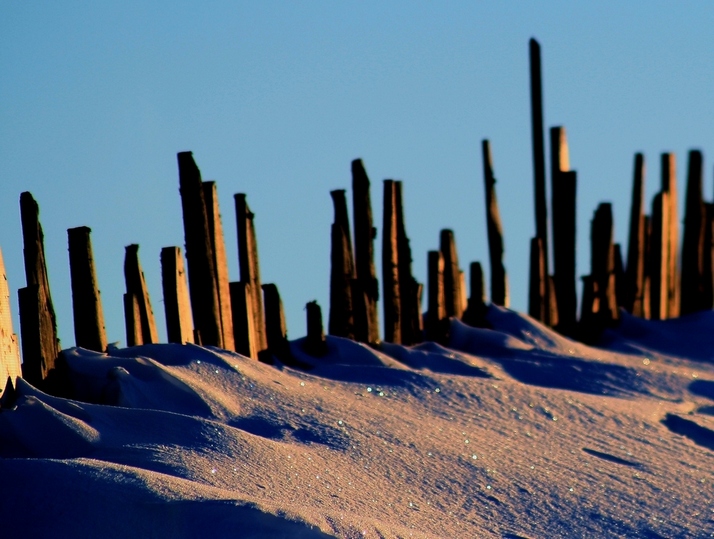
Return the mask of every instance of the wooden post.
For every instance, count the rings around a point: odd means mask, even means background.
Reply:
[[[9,377],[13,385],[17,377],[21,375],[21,369],[20,356],[17,337],[13,330],[12,319],[10,308],[9,290],[3,258],[1,249],[0,251],[0,381],[0,388],[9,388],[6,384]],[[1,395],[5,398],[5,391]]]
[[[554,272],[553,281],[557,307],[558,331],[566,335],[573,335],[576,328],[577,312],[576,244],[576,205],[577,177],[576,172],[569,170],[569,155],[565,127],[554,127],[550,129],[551,153],[551,168],[552,225]],[[557,326],[552,319],[551,326]]]
[[[227,350],[234,351],[235,349],[233,334],[230,297],[229,276],[225,244],[219,205],[216,182],[208,181],[202,184],[206,209],[209,237],[211,244],[211,251],[213,258],[214,276],[218,298],[219,318],[223,343],[222,347]]]
[[[191,152],[180,152],[177,156],[179,172],[180,194],[181,195],[188,274],[192,313],[196,332],[200,335],[201,344],[222,347],[223,343],[216,275],[206,207],[200,171],[195,162]]]
[[[240,265],[240,281],[249,285],[249,289],[252,295],[251,302],[253,317],[254,344],[258,353],[267,349],[267,344],[259,263],[257,243],[254,221],[254,215],[248,206],[245,194],[238,193],[234,196],[236,213],[238,240],[238,253]]]
[[[644,199],[645,163],[643,154],[637,153],[635,158],[629,233],[627,261],[624,290],[624,308],[634,316],[644,317],[644,287],[646,259],[645,252]]]
[[[355,336],[358,341],[373,344],[379,343],[379,325],[377,307],[377,302],[379,298],[379,288],[374,261],[373,241],[376,236],[376,230],[373,226],[370,196],[370,183],[361,159],[355,159],[351,163],[352,173],[354,229],[355,240],[356,294],[352,294],[355,316]]]
[[[544,276],[548,276],[549,259],[546,191],[545,170],[544,131],[542,94],[540,45],[533,37],[529,43],[530,70],[531,113],[532,123],[532,139],[534,174],[535,211],[536,229],[536,237],[541,240],[541,246],[544,269]],[[543,298],[550,298],[548,278],[543,277],[544,289]],[[551,325],[548,319],[549,309],[543,309],[544,318],[538,319],[547,325]],[[534,297],[540,293],[532,290],[530,294]]]
[[[667,318],[668,308],[669,259],[668,250],[670,245],[668,232],[670,224],[669,211],[670,205],[668,192],[660,192],[654,197],[652,212],[652,228],[650,244],[649,274],[650,280],[650,315],[653,320],[662,320]]]
[[[463,314],[461,283],[459,264],[454,234],[452,230],[444,229],[440,231],[440,248],[444,261],[443,281],[446,317],[455,317],[460,319]]]
[[[331,230],[331,262],[330,285],[330,305],[328,330],[330,335],[353,339],[355,338],[352,293],[352,281],[355,276],[351,237],[345,194],[345,190],[335,190],[330,193],[332,197],[335,215]]]
[[[678,261],[679,253],[679,234],[676,162],[674,153],[663,153],[661,157],[662,179],[662,191],[668,193],[669,209],[669,218],[667,228],[668,239],[667,260],[668,268],[667,279],[667,318],[674,318],[679,316],[680,306],[679,265]]]
[[[425,323],[426,339],[432,341],[442,343],[445,339],[446,335],[446,326],[448,322],[445,305],[444,284],[444,259],[441,251],[428,251],[428,304],[427,319]]]
[[[22,369],[23,377],[30,383],[39,387],[54,367],[60,352],[59,342],[57,338],[56,319],[51,297],[44,251],[44,238],[39,218],[39,207],[29,192],[23,192],[20,197],[20,204],[23,239],[25,271],[27,287],[18,291],[23,360]],[[7,377],[0,370],[3,382]]]
[[[710,203],[705,203],[705,220],[704,245],[702,289],[702,305],[704,309],[711,309],[714,303],[714,204]]]
[[[402,342],[401,335],[401,321],[400,280],[398,258],[395,182],[391,180],[384,180],[383,209],[382,254],[382,274],[384,321],[384,341],[399,344]]]
[[[705,261],[705,229],[707,221],[702,191],[703,174],[702,155],[700,151],[692,150],[689,154],[685,207],[684,228],[682,251],[681,284],[681,314],[687,314],[706,309],[711,309],[712,305],[705,302],[705,285],[704,281]]]
[[[599,335],[597,315],[600,309],[596,282],[592,275],[586,275],[582,277],[583,286],[581,308],[581,314],[578,326],[578,337],[582,342],[591,343],[596,342]]]
[[[545,318],[545,313],[547,309],[546,283],[547,277],[545,273],[544,254],[541,239],[537,237],[531,239],[530,250],[529,289],[529,302],[528,313],[530,317],[542,322]]]
[[[612,207],[610,203],[601,203],[596,210],[591,225],[591,275],[595,283],[595,287],[599,308],[596,312],[602,324],[607,325],[610,321],[619,319],[616,297],[615,282],[615,252],[613,242],[613,228]]]
[[[642,318],[647,319],[651,319],[651,291],[650,262],[652,254],[652,220],[650,215],[644,215],[644,275],[642,295]]]
[[[154,316],[143,272],[139,261],[138,252],[139,246],[135,244],[125,247],[125,253],[124,270],[127,295],[134,296],[139,316],[138,320],[141,330],[139,334],[135,335],[140,340],[135,340],[132,344],[129,338],[129,326],[127,322],[127,342],[129,346],[143,344],[158,343],[159,339]],[[125,298],[125,317],[127,306],[131,306]]]
[[[482,267],[479,262],[472,262],[470,265],[470,295],[467,307],[463,315],[463,322],[474,327],[487,327],[486,314],[487,310],[484,277]]]
[[[106,352],[107,342],[101,298],[97,282],[90,236],[91,229],[87,227],[68,228],[69,259],[73,307],[74,330],[76,346],[99,352]]]
[[[262,284],[264,298],[266,333],[268,351],[280,359],[284,360],[290,355],[289,345],[287,337],[287,329],[283,306],[277,286],[274,284]]]
[[[146,342],[143,333],[139,301],[136,294],[128,292],[123,295],[127,346],[130,347],[145,344]]]
[[[615,242],[614,247],[614,268],[615,290],[616,305],[618,309],[624,305],[626,292],[625,285],[625,272],[622,254],[621,244]]]
[[[321,309],[319,305],[316,301],[311,301],[306,304],[307,318],[307,336],[304,343],[304,348],[306,352],[313,356],[318,357],[323,356],[328,352],[323,326]]]
[[[485,139],[482,143],[482,150],[485,188],[487,231],[488,237],[491,283],[491,302],[498,305],[509,307],[509,296],[507,275],[503,261],[504,247],[502,227],[495,188],[496,180],[493,171],[492,155],[489,141]]]
[[[179,247],[163,247],[161,253],[162,284],[168,343],[194,343],[194,330],[183,258]]]
[[[254,329],[255,316],[252,304],[254,295],[251,289],[251,285],[245,282],[242,281],[238,282],[231,282],[230,285],[232,312],[232,322],[234,333],[234,341],[237,353],[252,359],[258,359],[258,351],[256,345],[256,333]]]
[[[421,308],[420,284],[416,281],[412,274],[412,255],[409,238],[407,237],[403,206],[403,188],[401,180],[394,183],[395,191],[395,200],[399,281],[401,342],[405,345],[411,345],[421,342],[423,326]]]

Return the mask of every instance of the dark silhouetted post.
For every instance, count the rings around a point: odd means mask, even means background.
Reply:
[[[482,148],[486,203],[486,213],[491,282],[491,300],[494,304],[508,307],[509,303],[508,283],[506,271],[503,262],[504,247],[502,227],[495,188],[496,180],[493,171],[492,155],[489,140],[482,140]]]
[[[123,299],[125,322],[127,346],[130,347],[140,345],[145,343],[143,331],[138,297],[133,293],[124,293]]]
[[[107,342],[101,299],[95,272],[93,255],[90,237],[91,229],[87,227],[68,228],[69,259],[73,307],[74,330],[76,346],[99,352],[106,352]]]
[[[541,239],[537,237],[531,239],[530,250],[529,289],[528,315],[536,320],[541,321],[545,319],[547,307],[546,284],[547,277],[545,270],[544,254]]]
[[[532,117],[532,139],[534,174],[535,213],[536,225],[536,237],[541,240],[541,246],[544,269],[544,276],[543,281],[544,291],[543,298],[550,298],[548,274],[548,236],[545,167],[544,132],[542,93],[540,44],[533,38],[529,41],[531,109]],[[543,307],[542,312],[543,318],[538,319],[547,325],[551,324],[548,319],[549,309]],[[534,297],[539,295],[539,291],[531,291],[530,295]]]
[[[383,209],[382,257],[384,323],[384,338],[385,342],[401,343],[401,328],[402,322],[400,292],[400,281],[398,257],[398,244],[395,181],[385,179],[384,184]]]
[[[441,251],[428,251],[428,303],[427,320],[425,321],[426,339],[436,342],[444,342],[446,335],[446,325],[448,321],[446,313],[444,293],[444,259]]]
[[[470,295],[467,307],[462,317],[463,322],[471,326],[478,327],[485,327],[487,324],[485,319],[487,310],[486,301],[486,296],[483,271],[480,262],[472,262],[470,265]]]
[[[254,296],[251,289],[251,285],[245,282],[242,281],[238,282],[231,282],[230,285],[232,312],[232,322],[234,333],[234,341],[237,353],[252,359],[258,359],[258,351],[255,343],[256,339],[256,333],[254,329],[254,325],[255,317],[252,302]]]
[[[601,203],[596,210],[591,225],[591,275],[594,281],[596,295],[599,307],[597,314],[601,325],[607,325],[610,321],[619,319],[617,306],[615,284],[615,255],[613,241],[613,228],[612,207],[610,203]]]
[[[624,291],[625,296],[623,305],[626,310],[635,316],[644,317],[644,300],[645,296],[644,289],[646,258],[645,248],[644,197],[645,165],[643,153],[636,153],[634,167],[634,175],[631,206],[627,261]]]
[[[36,386],[40,386],[54,367],[60,350],[57,334],[55,314],[51,298],[44,251],[44,239],[41,225],[39,221],[39,207],[29,192],[23,192],[20,197],[21,220],[22,224],[25,271],[27,287],[18,290],[20,322],[23,355],[22,374],[27,381]],[[6,335],[10,339],[13,335],[11,329]],[[0,370],[4,382],[7,374]]]
[[[706,209],[704,204],[702,191],[703,173],[702,153],[693,149],[689,154],[685,207],[684,232],[682,250],[681,287],[681,314],[687,314],[706,309],[711,309],[712,305],[705,303],[704,282],[705,260],[705,230],[707,223]]]
[[[655,197],[653,202],[650,247],[649,271],[650,283],[650,311],[651,319],[662,320],[667,318],[668,308],[669,259],[668,250],[670,245],[668,232],[670,224],[669,213],[670,205],[668,192],[660,192]]]
[[[351,339],[355,339],[352,293],[352,281],[355,275],[353,255],[348,214],[344,190],[335,190],[330,193],[332,197],[334,208],[334,221],[331,228],[331,262],[330,285],[330,305],[328,330],[330,335]]]
[[[181,344],[194,342],[194,330],[183,259],[180,247],[166,247],[161,250],[162,285],[168,342]]]
[[[615,288],[616,305],[618,309],[624,305],[626,291],[625,286],[625,272],[622,254],[621,244],[617,243],[614,246],[614,266]]]
[[[277,357],[284,360],[289,356],[289,345],[287,337],[287,329],[282,301],[276,284],[263,284],[266,332],[268,350]]]
[[[306,304],[307,318],[307,336],[304,343],[304,348],[310,355],[318,357],[325,355],[327,352],[327,345],[323,327],[321,308],[316,301],[311,301]]]
[[[401,344],[410,345],[421,342],[423,325],[421,309],[421,286],[412,275],[412,255],[409,238],[407,237],[403,206],[403,187],[401,181],[395,181],[395,197],[397,240],[399,284],[401,331]]]
[[[191,152],[181,152],[177,155],[184,227],[185,243],[192,313],[196,332],[200,337],[200,344],[222,347],[223,343],[216,275],[201,174],[194,160]]]
[[[249,289],[252,295],[251,301],[253,316],[254,345],[258,353],[267,349],[267,340],[265,332],[265,324],[257,242],[254,221],[254,215],[248,206],[245,194],[235,194],[235,202],[238,238],[238,253],[240,265],[240,281],[249,285]]]
[[[675,153],[663,153],[661,157],[662,177],[662,191],[668,193],[669,209],[669,216],[667,228],[667,239],[668,243],[667,256],[668,271],[667,276],[667,318],[674,318],[679,316],[680,305],[679,266],[678,260],[679,252],[679,237],[678,202]]]
[[[218,199],[216,183],[211,181],[202,183],[206,209],[207,221],[213,259],[214,276],[218,298],[219,318],[223,342],[222,347],[227,350],[235,351],[232,323],[232,316],[230,299],[229,276],[224,237]]]
[[[577,180],[576,171],[569,171],[569,155],[565,127],[554,127],[550,129],[551,151],[552,219],[554,270],[553,281],[557,307],[558,330],[565,335],[573,335],[576,327],[577,313],[576,244],[576,202]],[[556,325],[551,318],[550,322],[552,326]]]
[[[155,320],[143,272],[139,260],[138,253],[139,245],[133,244],[125,247],[124,276],[125,274],[126,292],[124,303],[125,309],[125,319],[127,323],[127,342],[129,346],[143,344],[158,343],[158,334]],[[134,335],[135,340],[131,341],[129,337],[129,311],[126,311],[127,306],[134,310],[134,302],[138,311],[138,321],[141,331]],[[126,296],[134,296],[133,301],[127,300]]]
[[[714,204],[710,203],[705,203],[705,219],[704,244],[702,291],[702,304],[704,309],[711,309],[714,302]]]
[[[374,253],[373,242],[376,236],[376,230],[373,226],[370,193],[370,183],[361,159],[352,160],[353,213],[354,220],[356,280],[353,286],[353,305],[355,317],[355,336],[358,341],[373,344],[379,343],[379,327],[377,307],[377,302],[379,298],[379,288],[374,261]]]
[[[20,356],[17,337],[13,330],[9,296],[9,290],[4,263],[1,249],[0,251],[0,377],[3,379],[0,383],[0,388],[5,388],[1,394],[4,400],[9,387],[6,383],[9,377],[12,385],[21,372]]]
[[[462,280],[459,264],[454,234],[452,230],[445,229],[440,231],[440,250],[442,254],[444,262],[443,281],[446,316],[460,318],[462,317],[464,307],[463,303]]]

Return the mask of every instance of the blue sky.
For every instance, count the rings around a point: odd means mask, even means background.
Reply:
[[[243,191],[255,213],[263,281],[277,283],[285,304],[290,338],[304,335],[304,303],[317,298],[327,320],[331,189],[350,187],[350,160],[361,156],[371,179],[375,221],[381,229],[382,179],[404,180],[407,227],[414,253],[414,274],[426,280],[426,251],[437,248],[440,228],[454,228],[463,269],[474,259],[488,265],[480,140],[491,139],[514,309],[526,309],[528,242],[534,231],[527,41],[533,36],[542,44],[545,126],[564,125],[568,132],[571,167],[578,171],[578,274],[589,272],[589,222],[598,201],[614,202],[616,239],[625,247],[634,153],[642,150],[647,158],[647,205],[659,186],[659,153],[672,150],[677,153],[679,189],[683,194],[687,150],[699,147],[705,154],[705,194],[714,196],[710,147],[714,138],[714,5],[709,2],[447,2],[72,2],[4,1],[0,7],[0,239],[16,314],[16,289],[25,285],[18,203],[20,192],[30,190],[40,204],[51,284],[63,347],[74,345],[68,268],[66,228],[91,226],[109,341],[125,341],[122,307],[124,245],[137,242],[162,337],[165,333],[158,255],[162,246],[183,245],[176,152],[191,149],[205,180],[217,180],[232,279],[239,280],[232,194]]]

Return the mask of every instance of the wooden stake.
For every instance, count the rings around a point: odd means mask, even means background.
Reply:
[[[330,305],[328,330],[330,335],[353,339],[355,338],[352,293],[352,281],[355,276],[354,265],[347,208],[344,190],[335,190],[330,193],[332,197],[335,215],[331,230],[331,262],[330,285]]]
[[[613,230],[612,207],[610,203],[601,203],[596,210],[591,225],[591,275],[594,281],[599,307],[597,313],[602,325],[607,325],[610,321],[619,319],[616,296],[615,283],[615,255],[613,241]]]
[[[10,309],[9,290],[4,263],[1,249],[0,252],[0,376],[3,381],[0,386],[8,388],[6,382],[9,378],[13,385],[17,377],[21,375],[20,355],[17,337],[13,330],[12,317]],[[2,395],[4,401],[8,389],[5,389]],[[39,376],[43,374],[40,371]],[[5,386],[1,385],[5,382]]]
[[[133,293],[125,293],[123,296],[127,346],[130,347],[145,344],[143,333],[139,303],[137,296]]]
[[[428,305],[427,318],[425,322],[426,339],[435,342],[443,343],[446,338],[448,320],[445,306],[444,283],[444,259],[441,251],[428,251]]]
[[[266,334],[269,352],[284,361],[290,354],[285,316],[282,301],[276,284],[262,284],[265,310]]]
[[[396,204],[395,182],[391,180],[384,180],[383,209],[382,263],[382,283],[384,295],[383,299],[384,317],[384,341],[400,344],[402,342],[401,333],[402,318],[401,313],[400,282],[398,254],[398,242]]]
[[[663,153],[661,157],[662,169],[662,191],[668,193],[669,209],[669,219],[667,227],[668,240],[667,259],[668,268],[667,279],[667,318],[679,317],[680,305],[679,265],[678,261],[679,251],[679,233],[676,167],[675,153]]]
[[[420,285],[412,275],[412,255],[409,238],[407,237],[403,206],[403,188],[401,180],[394,183],[395,193],[395,199],[397,242],[400,304],[400,328],[402,345],[411,345],[421,342],[423,325],[421,307]]]
[[[181,344],[194,342],[194,329],[183,258],[179,247],[166,247],[161,250],[162,285],[168,342]]]
[[[493,304],[509,307],[508,281],[503,259],[504,249],[503,234],[495,188],[496,180],[493,171],[492,155],[489,140],[482,140],[483,165],[486,200],[486,213],[491,281],[491,300]]]
[[[455,317],[460,319],[463,314],[463,309],[460,270],[454,234],[452,230],[445,229],[440,231],[440,248],[444,261],[443,281],[446,317]]]
[[[711,309],[712,305],[706,302],[704,277],[705,265],[705,231],[707,219],[702,192],[703,174],[702,153],[693,149],[689,154],[689,158],[685,206],[684,231],[682,251],[681,292],[681,314],[687,314],[706,309]]]
[[[711,309],[714,303],[714,204],[709,203],[705,203],[705,216],[704,247],[703,266],[702,289],[702,305],[704,309]]]
[[[650,302],[651,318],[655,320],[662,320],[667,318],[668,308],[669,260],[668,250],[670,246],[669,237],[670,218],[669,214],[670,204],[668,192],[660,192],[654,197],[652,212],[652,228],[650,244],[649,276],[650,280]]]
[[[646,258],[645,249],[644,194],[645,170],[644,154],[636,153],[635,158],[629,233],[627,261],[624,290],[624,301],[623,305],[626,310],[635,316],[644,317],[644,289]]]
[[[487,306],[486,305],[486,296],[484,278],[482,267],[479,262],[472,262],[470,265],[470,295],[467,306],[462,319],[464,323],[474,327],[485,327],[488,325],[486,321]]]
[[[107,348],[107,341],[100,293],[98,287],[95,270],[90,235],[91,229],[87,227],[68,228],[69,258],[73,307],[74,330],[76,346],[99,352],[105,352]]]
[[[544,254],[541,239],[537,237],[531,239],[530,250],[529,291],[529,303],[528,312],[530,317],[542,322],[546,319],[547,302],[546,287],[547,276],[545,270]]]
[[[231,282],[230,285],[232,312],[232,322],[234,333],[234,341],[237,353],[252,359],[258,359],[258,352],[255,341],[256,337],[256,333],[254,327],[255,317],[252,302],[254,295],[251,289],[251,285],[245,282],[241,281],[239,282]]]
[[[139,245],[133,244],[125,248],[124,272],[126,285],[125,306],[125,317],[127,317],[126,308],[132,306],[127,302],[126,295],[133,296],[138,312],[138,321],[141,331],[133,336],[137,339],[132,342],[129,337],[129,326],[127,321],[127,342],[129,346],[153,343],[158,343],[159,339],[154,316],[143,272],[139,260],[138,253]]]
[[[317,357],[323,356],[328,352],[323,326],[321,309],[319,305],[316,301],[311,301],[306,304],[307,318],[307,336],[305,340],[304,347],[305,351],[311,355]]]

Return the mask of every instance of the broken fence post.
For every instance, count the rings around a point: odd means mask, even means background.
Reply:
[[[629,232],[627,261],[624,290],[624,308],[633,315],[644,318],[644,301],[645,295],[644,288],[646,261],[645,237],[646,233],[645,226],[644,202],[645,163],[643,154],[637,153],[635,157]]]
[[[252,303],[254,295],[251,289],[251,285],[245,282],[242,281],[238,282],[231,282],[230,287],[232,311],[232,322],[234,334],[234,340],[236,352],[246,357],[257,360],[259,352],[256,345],[256,333],[254,328],[255,316]]]
[[[707,223],[707,216],[702,194],[703,172],[702,155],[700,151],[692,150],[689,155],[685,205],[684,232],[682,250],[680,306],[680,314],[687,314],[706,309],[711,309],[711,302],[707,303],[705,295],[705,231]]]
[[[328,352],[323,326],[321,309],[319,305],[316,301],[311,301],[306,304],[307,322],[307,335],[304,344],[304,348],[307,353],[316,357],[324,356]]]
[[[504,248],[503,233],[495,187],[496,181],[493,171],[493,165],[490,144],[489,140],[482,140],[482,149],[486,204],[486,213],[491,283],[491,302],[498,305],[509,307],[509,296],[507,275],[503,261]]]
[[[425,324],[426,339],[435,342],[444,343],[447,337],[448,331],[448,319],[445,306],[444,285],[444,258],[441,251],[428,251],[428,309]]]
[[[285,316],[282,301],[276,284],[262,284],[264,299],[266,332],[268,351],[278,358],[284,361],[289,357],[290,353]]]
[[[462,318],[463,322],[474,327],[487,327],[486,314],[487,312],[484,276],[481,264],[473,261],[470,265],[470,295],[467,306]]]
[[[409,238],[407,237],[403,205],[403,186],[401,181],[395,181],[394,185],[395,193],[395,203],[398,261],[400,309],[400,325],[401,343],[405,345],[412,345],[422,341],[422,335],[423,325],[421,307],[421,287],[412,274],[412,255]]]
[[[669,259],[668,251],[670,246],[669,237],[670,224],[669,213],[670,208],[669,195],[665,190],[656,195],[653,202],[650,247],[648,270],[650,281],[650,315],[652,320],[665,320],[668,316],[668,307]]]
[[[444,302],[446,317],[455,317],[461,319],[464,307],[463,303],[462,280],[459,267],[459,263],[454,234],[452,230],[444,229],[440,233],[440,250],[442,254],[444,263],[443,276]]]
[[[669,209],[669,216],[667,225],[668,247],[666,252],[668,268],[667,279],[667,318],[674,318],[679,316],[680,306],[679,264],[678,260],[679,254],[679,233],[676,161],[674,153],[663,153],[661,157],[662,177],[662,191],[668,193]]]
[[[194,330],[186,276],[181,249],[177,247],[164,247],[161,251],[162,286],[168,342],[181,344],[194,342]]]
[[[540,238],[536,237],[531,239],[530,250],[529,281],[529,292],[528,313],[530,317],[542,322],[545,320],[545,313],[547,309],[546,283],[547,277],[545,271],[544,254],[542,246],[542,242]]]
[[[399,272],[396,203],[395,182],[391,180],[384,180],[383,207],[382,250],[382,274],[384,321],[384,341],[394,343],[401,344],[401,326],[402,322],[400,292],[400,277]]]
[[[355,276],[354,264],[348,214],[344,190],[335,190],[330,193],[333,201],[334,209],[334,221],[331,227],[331,258],[330,281],[330,304],[328,330],[330,335],[351,339],[355,339],[352,291],[352,281]]]
[[[139,245],[133,244],[125,247],[124,276],[125,274],[126,291],[124,303],[125,308],[125,318],[127,325],[127,344],[131,346],[143,344],[158,343],[158,334],[155,320],[143,272],[139,260],[138,253]],[[134,309],[133,303],[126,296],[133,296],[138,314],[139,334],[132,330],[134,340],[130,340],[129,316],[132,312],[126,310],[127,308]]]

